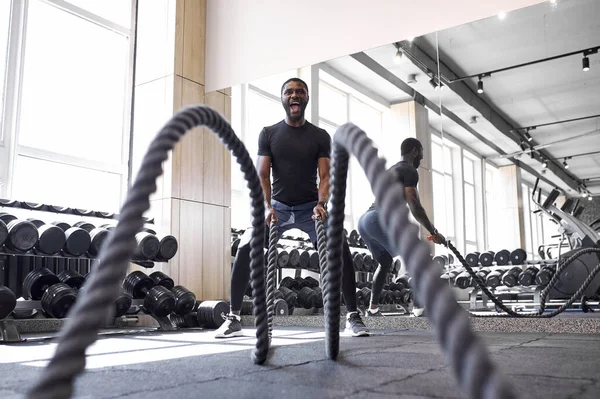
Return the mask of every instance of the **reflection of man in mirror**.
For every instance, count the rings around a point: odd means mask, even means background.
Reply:
[[[286,114],[285,119],[271,126],[264,127],[259,136],[258,162],[257,167],[263,190],[267,209],[266,223],[276,222],[279,238],[287,230],[298,229],[308,234],[313,245],[317,248],[317,238],[315,224],[315,217],[320,217],[325,222],[327,218],[326,205],[329,193],[331,138],[326,131],[305,120],[305,112],[309,99],[308,88],[305,82],[297,78],[290,78],[281,87],[281,101]],[[216,333],[216,337],[222,338],[242,335],[240,311],[250,275],[250,251],[249,244],[251,229],[244,231],[233,264],[231,283],[231,310],[224,323]],[[342,259],[342,291],[347,311],[346,322],[346,333],[353,336],[364,336],[369,334],[357,309],[356,286],[353,260],[348,244],[344,237]],[[265,241],[268,245],[268,230]],[[271,170],[274,176],[271,184]],[[319,181],[317,185],[317,172]]]
[[[408,138],[401,143],[401,160],[390,168],[404,187],[405,199],[414,218],[426,229],[431,233],[432,239],[436,244],[444,244],[446,241],[444,236],[438,232],[429,219],[425,210],[421,203],[417,186],[419,179],[418,168],[423,157],[423,147],[420,141],[414,138]],[[391,255],[394,251],[388,241],[387,236],[379,222],[379,215],[374,203],[369,209],[359,218],[358,229],[360,235],[372,254],[373,257],[379,264],[373,277],[370,305],[367,313],[367,317],[382,316],[378,307],[379,300],[386,277],[394,261]],[[420,307],[415,298],[412,315],[417,317],[423,314],[424,309]]]

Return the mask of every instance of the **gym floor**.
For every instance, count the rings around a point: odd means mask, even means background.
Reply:
[[[275,327],[270,357],[264,366],[254,365],[249,356],[254,344],[254,329],[245,327],[245,336],[226,340],[214,340],[213,332],[200,330],[174,333],[138,332],[128,335],[104,335],[88,351],[87,370],[76,382],[75,398],[222,398],[393,398],[463,398],[462,394],[431,330],[375,330],[371,337],[357,338],[343,337],[340,344],[340,357],[336,363],[325,357],[323,329],[314,327]],[[600,390],[600,334],[585,334],[478,332],[487,344],[493,359],[515,387],[521,398],[559,398],[596,399]],[[55,348],[55,344],[50,340],[35,341],[36,336],[29,333],[30,342],[0,346],[0,397],[4,399],[22,398]]]

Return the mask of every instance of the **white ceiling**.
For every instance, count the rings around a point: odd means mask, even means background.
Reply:
[[[412,43],[433,59],[438,58],[458,76],[468,76],[600,45],[600,0],[559,0],[555,3],[547,2],[511,12],[502,20],[496,16],[416,38]],[[523,127],[600,114],[600,54],[590,54],[590,71],[582,72],[582,54],[497,73],[483,80],[485,92],[480,97],[514,127]],[[506,136],[462,98],[452,91],[452,84],[442,90],[434,90],[424,72],[405,57],[399,65],[394,63],[395,46],[390,44],[363,52],[405,82],[409,74],[417,73],[417,82],[412,87],[435,104],[441,104],[468,123],[472,116],[477,116],[477,123],[470,125],[477,133],[509,154],[521,150],[518,144]],[[562,141],[543,149],[561,165],[563,157],[600,150],[600,117],[583,121],[540,127],[530,132],[536,145]],[[348,55],[328,62],[328,64],[392,102],[405,98],[406,94]],[[430,119],[431,126],[460,140],[498,165],[510,164],[510,160],[500,158],[498,153],[465,129],[448,118],[442,118],[432,113]],[[600,154],[570,158],[568,172],[577,179],[600,176]],[[568,191],[569,187],[553,173],[543,168],[539,162],[524,154],[518,161],[525,163],[563,190]],[[600,194],[600,179],[586,183],[591,193]],[[477,78],[465,81],[475,92]],[[587,137],[579,138],[574,137],[588,133]]]

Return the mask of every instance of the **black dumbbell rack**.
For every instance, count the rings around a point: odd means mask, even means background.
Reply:
[[[33,249],[23,252],[0,245],[0,286],[5,286],[12,291],[18,299],[15,311],[42,310],[41,300],[22,300],[23,294],[23,283],[26,276],[32,271],[42,268],[46,268],[56,275],[66,270],[74,271],[84,276],[90,272],[97,262],[97,256],[92,255],[88,252],[79,256],[68,255],[62,250],[53,255],[43,254]],[[29,211],[31,217],[35,219],[39,217],[47,220],[54,215],[58,218],[62,215],[72,215],[81,216],[81,222],[86,222],[105,219],[118,220],[118,215],[110,212],[104,212],[19,201],[0,200],[0,212],[9,213],[17,213],[13,209],[21,209]],[[7,318],[0,321],[0,342],[5,343],[23,341],[16,327],[15,322],[18,318],[13,319]],[[137,258],[130,261],[145,268],[153,268],[156,262],[161,262],[165,260]],[[162,329],[169,330],[171,324],[157,319]],[[134,300],[132,306],[143,305],[143,300]],[[154,218],[145,218],[145,223],[154,224]]]

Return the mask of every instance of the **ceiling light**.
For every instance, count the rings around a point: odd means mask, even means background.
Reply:
[[[552,4],[557,4],[557,0],[550,0],[548,1]]]
[[[484,92],[483,87],[483,83],[480,79],[477,84],[477,91],[480,95],[481,94]]]
[[[569,169],[569,166],[566,161],[563,161],[563,165],[565,169]]]
[[[591,201],[593,200],[591,193],[588,193],[588,200]]]
[[[403,56],[403,54],[398,50],[395,55],[394,58],[394,63],[398,64],[401,63]]]
[[[408,76],[407,83],[410,84],[418,83],[417,82],[416,74],[411,74],[409,75]]]
[[[477,116],[472,116],[470,119],[469,125],[470,124],[476,124],[477,122]]]
[[[433,88],[437,90],[438,86],[437,83],[436,83],[434,78],[433,78],[431,79],[430,79],[429,83]]]
[[[502,11],[498,14],[499,19],[504,20],[506,17],[506,12]]]
[[[527,131],[526,133],[525,131],[524,136],[528,142],[531,142],[533,139]]]
[[[584,191],[582,194],[582,197],[585,198],[587,197],[587,192]]]
[[[543,164],[541,165],[545,168],[549,167],[548,166],[548,161],[545,159],[543,159]]]
[[[583,71],[587,71],[586,72],[590,70],[589,58],[586,56],[584,56],[582,60],[582,67]]]

